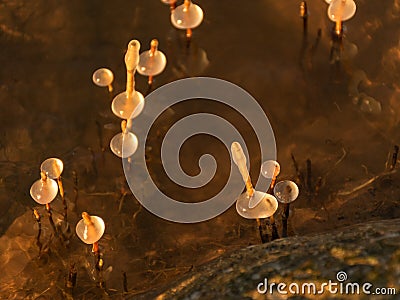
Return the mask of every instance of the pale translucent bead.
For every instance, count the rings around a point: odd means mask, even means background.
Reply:
[[[124,119],[128,119],[137,117],[142,111],[144,107],[144,99],[143,95],[139,92],[133,90],[132,97],[127,97],[126,91],[119,94],[113,99],[111,107],[114,114],[120,118]]]
[[[58,192],[58,185],[56,181],[47,177],[46,179],[40,179],[34,182],[31,187],[30,190],[30,194],[33,199],[38,203],[43,205],[49,203],[54,200]]]
[[[196,4],[190,3],[189,7],[186,9],[184,4],[177,7],[172,11],[171,16],[171,21],[174,27],[181,29],[192,29],[198,27],[201,23],[203,19],[203,12],[201,8]]]
[[[112,84],[113,80],[114,80],[114,76],[112,71],[106,68],[99,68],[101,69],[97,69],[93,74],[92,79],[94,83],[98,86],[102,87],[106,87]]]
[[[297,184],[292,181],[286,180],[285,181],[281,181],[276,184],[274,188],[274,194],[277,200],[282,203],[290,203],[296,200],[299,194],[299,190]]]
[[[110,147],[113,153],[119,157],[123,158],[127,158],[133,155],[137,149],[138,145],[138,141],[137,136],[130,132],[126,132],[124,133],[120,133],[116,135],[111,139],[110,143]]]
[[[328,8],[327,13],[330,20],[334,22],[339,21],[344,21],[348,20],[353,17],[356,11],[356,5],[354,1],[352,0],[332,0]]]
[[[265,218],[272,216],[276,211],[278,207],[278,203],[275,197],[269,194],[261,192],[255,191],[253,197],[257,194],[262,194],[256,197],[262,196],[262,199],[255,207],[251,208],[249,206],[250,196],[249,198],[246,192],[241,195],[238,199],[236,203],[236,209],[239,215],[243,216],[242,217],[250,219]]]
[[[104,234],[105,228],[105,224],[102,218],[101,218],[97,216],[90,216],[92,223],[92,224],[87,225],[83,219],[82,219],[77,223],[76,228],[76,233],[79,238],[85,243],[88,244],[92,244],[99,241],[99,240],[102,236]]]
[[[137,70],[139,74],[147,76],[155,76],[159,74],[165,69],[166,65],[167,62],[166,57],[162,51],[156,50],[153,54],[150,49],[149,51],[144,52],[140,54],[140,58]]]
[[[261,174],[265,177],[271,179],[279,175],[280,171],[280,166],[278,162],[274,160],[266,160],[261,166]]]
[[[42,163],[40,167],[40,170],[44,172],[48,177],[52,179],[56,179],[60,177],[63,171],[63,163],[60,159],[56,158],[49,158],[42,162]]]

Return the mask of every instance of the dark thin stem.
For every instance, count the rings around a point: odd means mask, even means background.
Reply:
[[[38,246],[39,250],[39,255],[41,254],[42,246],[43,246],[40,240],[42,229],[41,221],[41,217],[37,210],[35,208],[34,210],[34,215],[38,225],[38,232],[36,238],[36,245]]]
[[[128,291],[128,285],[126,272],[124,270],[123,275],[123,290],[126,294]]]
[[[98,171],[96,161],[96,157],[95,153],[92,148],[89,147],[88,150],[90,151],[91,155],[92,164],[93,170],[95,174],[96,178],[98,174]]]
[[[77,270],[75,268],[75,264],[71,264],[70,267],[66,284],[66,287],[71,290],[76,286],[77,274]]]
[[[95,268],[97,272],[98,277],[98,281],[99,285],[102,289],[105,289],[105,283],[103,279],[102,273],[103,267],[104,261],[103,263],[102,255],[101,255],[98,242],[95,242],[93,245],[92,253],[93,252],[95,256]]]
[[[390,166],[390,170],[393,170],[395,168],[397,161],[397,159],[399,151],[399,147],[400,146],[396,145],[395,144],[394,149],[392,156],[392,161]]]
[[[61,178],[61,175],[57,180],[58,185],[59,189],[59,192],[61,197],[64,210],[64,216],[63,214],[64,221],[68,222],[67,221],[68,209],[67,203],[65,197],[64,190]]]
[[[292,161],[296,172],[297,180],[299,184],[299,185],[304,186],[304,178],[303,174],[300,170],[298,166],[298,164],[292,152],[291,154]]]
[[[289,204],[284,204],[284,206],[282,214],[282,237],[287,237],[288,218],[289,216]]]
[[[273,215],[269,217],[270,221],[270,223],[272,230],[272,237],[271,241],[272,241],[279,238],[279,236],[275,221],[274,217]]]
[[[192,29],[190,28],[189,27],[186,31],[186,47],[189,48],[191,44],[192,34]]]
[[[269,242],[269,236],[267,231],[266,230],[265,225],[264,227],[262,223],[266,220],[264,219],[258,219],[258,218],[256,219],[260,236],[261,240],[262,243],[266,243]]]
[[[49,204],[46,204],[46,210],[48,215],[49,221],[50,224],[52,228],[55,235],[56,236],[58,237],[58,233],[52,216],[52,212],[51,208]]]

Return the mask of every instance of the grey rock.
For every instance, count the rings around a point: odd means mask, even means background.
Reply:
[[[348,283],[359,283],[361,288],[363,283],[372,283],[371,292],[377,287],[382,288],[396,288],[397,296],[400,292],[400,219],[395,219],[355,225],[335,231],[321,234],[281,239],[262,245],[252,246],[224,255],[217,259],[188,274],[182,278],[158,291],[138,297],[144,299],[154,298],[159,299],[288,299],[314,299],[316,295],[304,293],[293,295],[288,290],[290,283],[297,283],[300,288],[303,283],[315,283],[318,293],[322,283],[330,282],[339,284],[340,274],[348,278],[342,283],[344,292]],[[274,286],[272,295],[268,289],[265,295],[257,292],[257,286],[266,280],[268,284],[275,283],[286,283],[287,296],[279,293]],[[396,295],[376,296],[363,294],[361,289],[359,295],[353,294],[351,299],[362,299],[366,298],[381,299],[397,299]],[[349,296],[339,291],[335,294],[325,290],[318,299],[344,298]]]

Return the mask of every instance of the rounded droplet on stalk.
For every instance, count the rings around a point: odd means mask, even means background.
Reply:
[[[139,74],[147,76],[155,76],[161,73],[165,69],[167,61],[165,54],[158,49],[158,41],[154,38],[151,42],[151,49],[140,54],[139,64],[138,65],[137,70]]]
[[[50,179],[56,179],[60,177],[63,171],[63,161],[57,158],[49,158],[42,162],[42,163],[40,167],[40,170],[46,174]]]
[[[354,16],[356,11],[356,5],[354,1],[352,0],[332,0],[328,8],[327,12],[328,16],[331,21],[335,22],[339,21],[340,22],[348,20]]]
[[[142,111],[144,107],[144,97],[140,92],[134,91],[131,97],[128,97],[126,92],[123,92],[114,97],[111,107],[113,113],[118,117],[124,119],[128,119],[137,117]]]
[[[284,180],[277,183],[274,188],[274,194],[277,200],[282,203],[287,204],[292,202],[296,200],[299,194],[299,190],[297,184],[292,181],[288,180]]]
[[[95,216],[90,216],[88,213],[84,212],[82,214],[82,219],[77,223],[76,228],[76,233],[83,242],[87,244],[93,244],[99,241],[104,233],[105,229],[105,224],[102,218]]]
[[[133,155],[136,151],[138,147],[138,140],[135,134],[126,130],[126,122],[124,119],[125,123],[123,131],[123,132],[116,135],[111,139],[110,144],[110,148],[115,155],[122,158],[127,158]]]
[[[30,194],[33,199],[38,203],[44,205],[49,203],[54,200],[57,195],[58,191],[58,185],[56,181],[47,177],[47,175],[43,172],[41,172],[41,176],[42,178],[38,180],[33,183],[30,189]]]
[[[114,79],[114,76],[112,71],[106,68],[99,68],[101,69],[97,69],[93,74],[92,79],[94,83],[95,84],[100,87],[107,87],[111,85]]]
[[[192,29],[198,27],[202,23],[203,17],[203,12],[201,8],[197,5],[188,0],[185,0],[185,3],[177,7],[172,11],[171,16],[171,21],[174,27],[181,29]]]
[[[274,160],[266,160],[261,166],[261,174],[266,178],[270,179],[275,178],[279,175],[280,171],[280,166],[278,162]]]
[[[261,192],[256,191],[253,195],[261,196],[262,200],[253,208],[249,208],[249,202],[250,198],[245,192],[239,197],[236,203],[236,209],[239,215],[245,218],[252,219],[266,218],[272,216],[276,211],[278,207],[278,203],[275,197],[269,194]]]

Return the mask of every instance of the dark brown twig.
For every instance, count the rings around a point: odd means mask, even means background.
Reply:
[[[300,170],[298,166],[298,164],[292,152],[291,155],[292,161],[296,172],[297,182],[300,186],[304,186],[304,178],[303,174]]]
[[[61,197],[64,210],[64,216],[63,214],[64,221],[68,222],[67,221],[68,209],[67,203],[65,197],[64,190],[61,178],[61,175],[58,179],[57,177],[58,188],[59,186],[59,192]]]
[[[390,170],[393,170],[395,168],[397,161],[397,159],[399,151],[399,147],[400,146],[396,145],[395,144],[394,149],[392,156],[392,159],[390,167]]]
[[[40,256],[43,244],[42,246],[42,244],[40,240],[42,228],[41,221],[41,217],[39,213],[35,208],[33,211],[35,219],[36,219],[38,226],[38,232],[36,238],[36,245],[38,246],[39,250],[39,256]]]
[[[46,210],[48,215],[49,221],[50,224],[52,228],[55,235],[56,236],[58,237],[58,233],[52,216],[52,211],[50,205],[51,204],[46,204]]]
[[[128,288],[127,277],[125,270],[122,275],[123,275],[123,292],[126,293],[128,292]]]
[[[66,283],[66,287],[71,290],[76,286],[77,275],[77,271],[75,267],[75,265],[74,263],[70,265],[70,267]]]
[[[279,236],[274,216],[273,215],[269,217],[270,224],[272,233],[272,236],[271,241],[272,241],[279,238]]]
[[[288,217],[289,218],[290,205],[289,203],[285,203],[283,208],[282,217],[282,237],[287,237]]]

